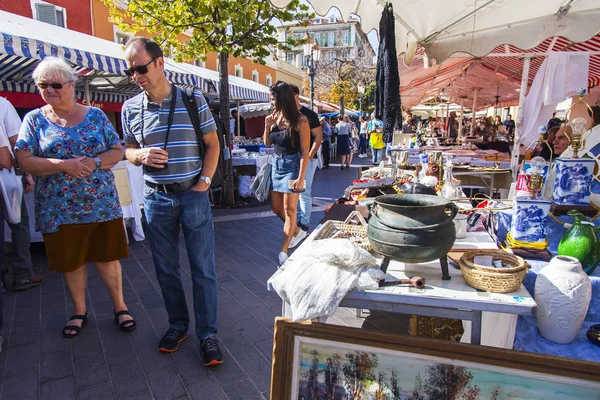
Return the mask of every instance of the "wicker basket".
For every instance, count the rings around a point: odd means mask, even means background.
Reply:
[[[313,240],[317,240],[331,238],[347,238],[360,247],[370,252],[372,248],[367,236],[367,224],[359,211],[352,211],[344,222],[340,221],[329,220],[324,223]]]
[[[513,292],[519,289],[523,279],[527,273],[527,268],[522,258],[510,253],[499,250],[476,250],[464,253],[459,262],[460,269],[467,284],[477,289],[498,293],[506,293]],[[514,267],[504,268],[495,268],[478,265],[473,262],[475,256],[492,256],[493,260],[501,260],[504,265],[511,265]]]

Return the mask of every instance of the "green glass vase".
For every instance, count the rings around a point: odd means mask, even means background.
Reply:
[[[586,274],[591,275],[600,261],[600,241],[596,235],[600,227],[595,228],[593,223],[578,211],[572,210],[567,213],[574,218],[573,224],[566,232],[562,238],[558,246],[558,255],[565,255],[577,258],[580,262]]]

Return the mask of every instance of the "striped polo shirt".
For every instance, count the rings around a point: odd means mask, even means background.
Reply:
[[[175,85],[172,85],[172,90],[177,90],[175,111],[166,149],[169,155],[168,168],[145,173],[144,177],[147,181],[158,184],[167,184],[187,181],[199,174],[202,168],[202,163],[199,150],[198,139],[181,95],[181,89]],[[168,119],[171,103],[171,94],[160,104],[153,103],[143,92],[124,102],[122,109],[122,123],[126,144],[163,149],[167,131]],[[198,110],[202,134],[207,134],[217,130],[216,125],[211,112],[202,94],[194,90]],[[142,141],[141,127],[142,106],[144,121],[143,126],[144,140]]]

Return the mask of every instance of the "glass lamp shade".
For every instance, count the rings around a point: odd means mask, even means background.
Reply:
[[[318,63],[320,60],[321,54],[321,50],[315,47],[313,50],[313,55],[314,61]]]
[[[573,137],[581,137],[585,131],[587,126],[587,122],[584,118],[580,117],[577,117],[572,120],[569,124],[571,126],[573,133],[572,132]]]
[[[313,46],[313,43],[306,43],[303,46],[303,50],[305,58],[306,57],[310,57]]]
[[[364,94],[365,92],[365,86],[361,83],[359,83],[357,87],[358,93],[360,94]]]

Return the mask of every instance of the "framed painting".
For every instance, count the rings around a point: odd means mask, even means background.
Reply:
[[[600,364],[589,362],[495,348],[406,336],[386,334],[333,325],[316,323],[292,323],[289,319],[277,318],[275,325],[275,333],[271,387],[271,400],[295,399],[304,400],[344,400],[348,399],[423,400],[440,399],[491,400],[514,399],[543,400],[600,399]]]

